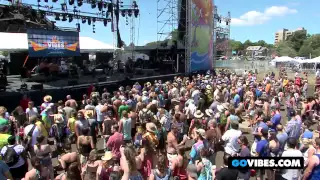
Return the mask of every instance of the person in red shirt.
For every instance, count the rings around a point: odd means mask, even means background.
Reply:
[[[123,134],[119,133],[119,126],[117,124],[113,124],[115,125],[112,125],[111,130],[113,134],[114,135],[111,135],[107,141],[106,146],[107,150],[112,151],[113,156],[114,160],[119,161],[121,156],[120,149],[121,145],[122,145],[124,140],[123,139]]]
[[[31,100],[28,98],[26,94],[25,93],[20,101],[20,105],[23,109],[24,111],[28,108],[28,104]]]

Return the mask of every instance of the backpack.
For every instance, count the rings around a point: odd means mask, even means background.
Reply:
[[[145,111],[144,109],[140,112],[142,112],[139,118],[140,123],[144,123],[148,121],[151,117],[150,118],[149,110]]]
[[[227,123],[227,118],[225,114],[223,113],[221,113],[220,118],[220,124],[222,125],[226,125]]]
[[[5,153],[4,152],[3,161],[10,167],[14,166],[19,160],[19,156],[20,157],[14,149],[15,145],[11,147],[7,146],[6,145],[7,149]]]

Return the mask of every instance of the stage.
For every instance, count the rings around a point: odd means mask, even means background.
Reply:
[[[136,82],[142,84],[149,81],[152,82],[160,79],[163,81],[172,80],[174,76],[181,75],[183,74],[173,74],[161,75],[158,73],[153,73],[153,76],[149,76],[148,74],[140,75],[134,75],[131,79],[126,79],[125,74],[116,73],[111,76],[106,76],[106,81],[102,82],[98,82],[98,77],[93,78],[92,76],[80,76],[77,80],[79,85],[72,85],[68,86],[68,81],[73,79],[66,78],[66,79],[43,83],[43,90],[31,90],[31,85],[41,85],[41,83],[33,82],[24,82],[27,84],[28,88],[27,90],[20,90],[21,85],[25,83],[20,81],[20,76],[16,75],[12,76],[8,76],[8,84],[6,92],[0,92],[0,98],[1,106],[5,106],[9,111],[13,110],[19,103],[23,94],[27,94],[36,105],[40,105],[44,96],[48,94],[52,96],[55,103],[59,100],[65,100],[66,96],[70,94],[75,99],[80,100],[83,94],[87,93],[87,90],[90,85],[94,84],[100,92],[103,88],[107,88],[109,92],[119,89],[119,86],[131,85]]]

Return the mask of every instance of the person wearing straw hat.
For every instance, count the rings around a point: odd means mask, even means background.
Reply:
[[[194,140],[197,141],[193,145],[189,155],[190,155],[190,159],[189,164],[194,164],[200,157],[200,150],[205,147],[207,147],[206,135],[206,131],[203,129],[196,129],[198,130],[194,131]]]
[[[106,151],[104,155],[101,158],[102,162],[100,166],[98,167],[97,172],[97,178],[102,179],[109,179],[110,174],[119,170],[119,168],[116,164],[116,167],[113,162],[113,156],[111,151]]]
[[[194,120],[193,118],[190,124],[189,131],[188,133],[190,137],[191,135],[192,137],[194,129],[200,128],[201,126],[201,128],[206,124],[202,124],[204,123],[203,120],[204,113],[203,113],[199,110],[197,110],[194,114]]]
[[[48,95],[46,95],[45,97],[44,95],[43,101],[44,101],[41,105],[41,110],[43,110],[47,108],[50,104],[52,100],[52,96]]]

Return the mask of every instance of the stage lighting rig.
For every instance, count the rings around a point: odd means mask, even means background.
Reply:
[[[99,11],[102,11],[103,6],[103,2],[100,0],[98,3],[98,7]]]
[[[137,9],[138,7],[138,6],[136,1],[133,1],[133,5],[132,3],[133,8]]]
[[[128,11],[128,16],[131,17],[132,15],[132,10],[130,8]]]
[[[105,27],[107,27],[108,20],[107,22],[106,18],[103,22]]]
[[[52,0],[53,3],[55,3],[59,0]]]
[[[94,16],[92,19],[93,24],[94,23],[96,22],[96,18]]]
[[[74,4],[74,0],[69,0],[69,5],[73,5]]]
[[[113,11],[113,3],[109,3],[108,6],[108,10],[107,11],[108,13],[112,13]]]
[[[48,0],[44,0],[45,3],[48,3]]]
[[[125,17],[126,16],[126,12],[127,11],[123,10],[121,12],[122,17]]]
[[[62,21],[67,21],[67,15],[66,14],[62,14]]]
[[[78,33],[79,31],[80,33],[80,23],[76,23]]]
[[[92,9],[96,8],[96,0],[92,0],[91,3],[91,7]]]
[[[58,21],[60,20],[60,14],[59,13],[55,13],[55,20]]]
[[[83,17],[82,19],[82,23],[85,24],[86,22],[86,18]]]
[[[62,3],[61,6],[61,11],[67,11],[67,7],[66,3]]]
[[[79,7],[83,5],[83,0],[77,0],[77,3]]]
[[[93,33],[95,33],[95,24],[92,25],[93,29]]]
[[[139,9],[135,9],[134,11],[134,15],[136,19],[137,18],[139,14]]]
[[[88,18],[88,25],[91,25],[91,18]]]
[[[69,22],[72,22],[73,21],[73,17],[70,13],[68,16],[69,20]]]

